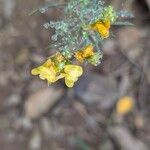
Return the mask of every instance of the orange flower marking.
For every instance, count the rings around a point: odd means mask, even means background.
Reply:
[[[79,62],[83,63],[85,59],[87,59],[92,56],[94,55],[94,50],[93,52],[94,47],[91,45],[86,46],[83,50],[82,50],[75,52],[75,57]]]

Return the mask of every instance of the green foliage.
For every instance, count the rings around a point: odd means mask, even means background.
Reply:
[[[95,33],[92,33],[85,29],[89,26],[88,25],[100,19],[105,20],[109,18],[112,24],[114,23],[117,25],[116,21],[118,17],[121,17],[122,13],[116,12],[112,6],[106,6],[104,2],[100,0],[76,0],[72,0],[66,5],[67,4],[61,4],[66,6],[64,9],[63,20],[54,22],[55,21],[51,21],[44,24],[44,27],[48,29],[49,28],[53,28],[55,29],[55,33],[51,38],[54,42],[50,45],[61,51],[71,51],[76,50],[81,48],[85,45],[91,43],[93,43],[95,47],[99,47],[100,43],[102,43],[103,40],[98,36],[97,37]],[[60,6],[60,5],[56,5],[52,4],[55,6]],[[130,24],[126,23],[124,24],[128,25]],[[46,8],[47,9],[48,5]],[[95,40],[90,40],[93,39]]]

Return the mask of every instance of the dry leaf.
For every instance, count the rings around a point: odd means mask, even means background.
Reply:
[[[57,101],[62,95],[63,91],[61,90],[57,90],[49,87],[47,88],[37,91],[34,93],[30,95],[25,104],[25,114],[27,118],[32,119],[38,118],[40,116],[44,113],[48,111]]]

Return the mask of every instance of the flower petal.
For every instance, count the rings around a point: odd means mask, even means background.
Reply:
[[[81,51],[77,51],[76,53],[75,51],[75,56],[74,57],[81,63],[85,62],[84,61],[84,59]]]
[[[121,115],[123,115],[127,113],[132,110],[132,109],[134,105],[132,97],[126,96],[125,97],[121,97],[117,103],[116,108],[117,113]]]
[[[70,88],[74,86],[74,84],[78,79],[76,76],[75,78],[70,76],[71,75],[66,75],[65,78],[65,82],[66,86],[70,87]]]
[[[88,45],[88,47],[87,45],[83,51],[83,57],[85,58],[90,57],[94,54],[93,50],[93,46],[92,45]]]
[[[102,24],[97,24],[96,27],[97,25],[97,30],[103,38],[105,38],[109,37],[109,30]]]
[[[74,82],[71,80],[65,79],[65,82],[66,86],[70,88],[74,86]]]
[[[83,70],[82,67],[81,67],[77,65],[66,65],[64,71],[67,75],[68,74],[73,77],[78,77],[82,75],[83,74]]]
[[[91,27],[92,29],[98,31],[96,32],[100,32],[99,33],[102,37],[103,38],[108,38],[109,36],[109,35],[110,21],[108,20],[109,21],[101,22],[103,21],[98,21],[92,24]]]
[[[34,75],[38,75],[39,73],[39,68],[35,68],[31,70],[31,74]]]

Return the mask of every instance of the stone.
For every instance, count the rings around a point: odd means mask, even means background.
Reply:
[[[25,116],[30,119],[34,119],[39,117],[44,113],[45,113],[50,109],[51,109],[53,105],[57,102],[62,95],[64,90],[60,89],[57,90],[51,87],[46,87],[48,88],[41,89],[31,94],[28,98],[25,104]]]

